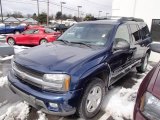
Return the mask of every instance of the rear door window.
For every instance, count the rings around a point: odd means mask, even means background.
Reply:
[[[133,24],[131,25],[130,26],[132,39],[135,41],[137,41],[141,40],[140,31],[137,25],[136,24]]]

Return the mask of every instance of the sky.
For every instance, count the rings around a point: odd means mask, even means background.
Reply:
[[[71,14],[75,16],[77,16],[78,12],[78,10],[77,6],[82,6],[82,8],[80,8],[80,15],[83,16],[89,13],[95,16],[98,16],[100,10],[101,11],[100,16],[106,16],[106,13],[110,13],[107,15],[111,15],[112,4],[112,0],[62,0],[49,0],[50,4],[49,5],[49,14],[52,15],[56,14],[57,11],[60,11],[60,2],[65,2],[67,3],[63,5],[63,13],[66,14]],[[12,13],[15,11],[19,11],[23,14],[30,14],[37,13],[37,1],[35,0],[1,0],[2,2],[3,13]],[[46,12],[47,10],[47,0],[39,0],[40,10],[40,12]]]

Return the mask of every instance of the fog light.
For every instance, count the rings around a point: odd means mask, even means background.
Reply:
[[[58,108],[58,104],[54,103],[49,103],[50,107],[54,108]]]

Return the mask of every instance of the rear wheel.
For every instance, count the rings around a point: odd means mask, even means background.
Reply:
[[[41,44],[39,45],[47,43],[47,40],[45,39],[41,39],[39,44]]]
[[[100,111],[102,102],[104,98],[105,92],[105,87],[104,83],[101,79],[97,78],[93,78],[92,82],[90,83],[89,84],[87,87],[81,100],[79,106],[77,110],[78,115],[82,118],[87,119],[89,119],[93,117]]]
[[[8,38],[8,41],[7,41],[10,46],[16,45],[15,44],[15,40],[12,38]]]
[[[142,60],[141,66],[137,67],[137,72],[142,73],[144,73],[146,70],[148,65],[149,53],[146,53],[145,57],[143,58],[142,58],[141,62]]]

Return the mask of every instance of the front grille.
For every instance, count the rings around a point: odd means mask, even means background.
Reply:
[[[35,79],[37,79],[39,81],[43,80],[43,74],[33,70],[25,67],[17,63],[14,63],[13,68],[14,73],[16,76],[17,77],[18,77],[20,81],[24,83],[29,85],[30,86],[35,86],[39,88],[42,88],[42,86],[40,82],[36,82]],[[25,76],[29,76],[29,78],[27,77]]]
[[[17,63],[15,63],[15,67],[20,71],[32,76],[36,78],[43,79],[43,74],[34,70],[27,68]]]

